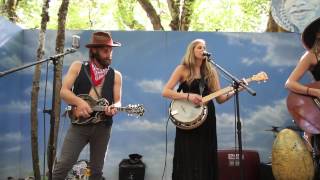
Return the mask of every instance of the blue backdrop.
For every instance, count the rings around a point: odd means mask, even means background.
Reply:
[[[143,161],[147,164],[145,180],[160,179],[162,174],[165,160],[165,148],[168,143],[166,178],[171,180],[173,146],[175,130],[174,126],[170,121],[168,128],[168,142],[165,142],[169,101],[161,96],[162,89],[175,67],[179,64],[189,42],[196,38],[204,38],[207,43],[207,50],[213,54],[215,62],[239,78],[251,76],[261,71],[267,72],[269,79],[266,83],[258,83],[254,82],[249,86],[258,93],[254,97],[243,91],[240,96],[240,112],[243,129],[242,127],[243,148],[255,150],[259,152],[261,162],[267,163],[271,161],[271,152],[274,136],[272,132],[266,130],[274,126],[285,127],[292,124],[291,119],[286,107],[286,101],[287,91],[284,87],[284,83],[300,57],[304,51],[300,41],[300,35],[292,33],[246,33],[198,32],[156,32],[134,31],[130,32],[112,31],[113,39],[122,43],[122,47],[114,49],[113,67],[123,73],[123,93],[122,104],[143,104],[146,109],[145,115],[139,118],[120,113],[114,120],[111,139],[107,155],[105,160],[104,175],[108,179],[118,179],[118,166],[121,160],[128,157],[128,154],[137,153],[143,155]],[[0,78],[0,119],[1,123],[0,130],[0,165],[0,179],[10,176],[21,177],[32,175],[32,165],[30,135],[30,95],[34,70],[33,67]],[[36,50],[38,46],[38,30],[23,30],[9,23],[3,19],[0,19],[0,50],[1,56],[0,71],[4,71],[36,60]],[[234,112],[233,100],[221,105],[216,104],[218,137],[218,143],[219,149],[229,149],[235,147]],[[64,74],[71,63],[75,60],[87,60],[88,54],[85,44],[89,41],[92,31],[66,31],[66,48],[71,47],[71,35],[76,34],[81,37],[81,48],[75,53],[64,56]],[[43,165],[44,138],[48,138],[50,117],[46,115],[45,121],[42,114],[44,100],[45,74],[45,64],[42,69],[39,109],[39,148],[41,169]],[[56,31],[47,31],[45,50],[45,58],[54,55]],[[58,154],[66,132],[69,125],[69,120],[61,116],[58,144]],[[47,108],[51,108],[52,74],[53,64],[49,64],[47,96]],[[85,148],[79,159],[89,159],[89,148]],[[223,86],[227,86],[230,82],[221,74],[220,80]],[[61,107],[63,112],[66,104]],[[44,122],[46,127],[44,131]]]

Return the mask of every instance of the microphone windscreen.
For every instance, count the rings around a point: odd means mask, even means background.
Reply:
[[[205,56],[210,57],[211,55],[212,54],[205,51],[203,52],[203,56]]]
[[[73,35],[72,38],[72,48],[77,49],[80,47],[80,36],[76,35]]]

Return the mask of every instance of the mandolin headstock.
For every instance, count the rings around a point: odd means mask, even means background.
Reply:
[[[144,108],[144,106],[140,104],[130,104],[126,106],[125,109],[125,111],[129,114],[127,115],[132,115],[143,116],[145,111]]]

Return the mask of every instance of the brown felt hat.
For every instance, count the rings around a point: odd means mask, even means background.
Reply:
[[[100,31],[98,32],[94,32],[92,35],[91,42],[85,46],[88,48],[101,47],[108,47],[106,46],[113,47],[120,47],[121,45],[121,43],[113,41],[111,35],[112,34],[108,32],[104,32]]]

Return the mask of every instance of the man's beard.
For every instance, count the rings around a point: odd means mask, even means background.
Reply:
[[[107,68],[111,63],[111,59],[103,58],[101,57],[99,53],[93,53],[93,56],[95,60],[96,60],[98,64],[102,66],[102,68]]]

